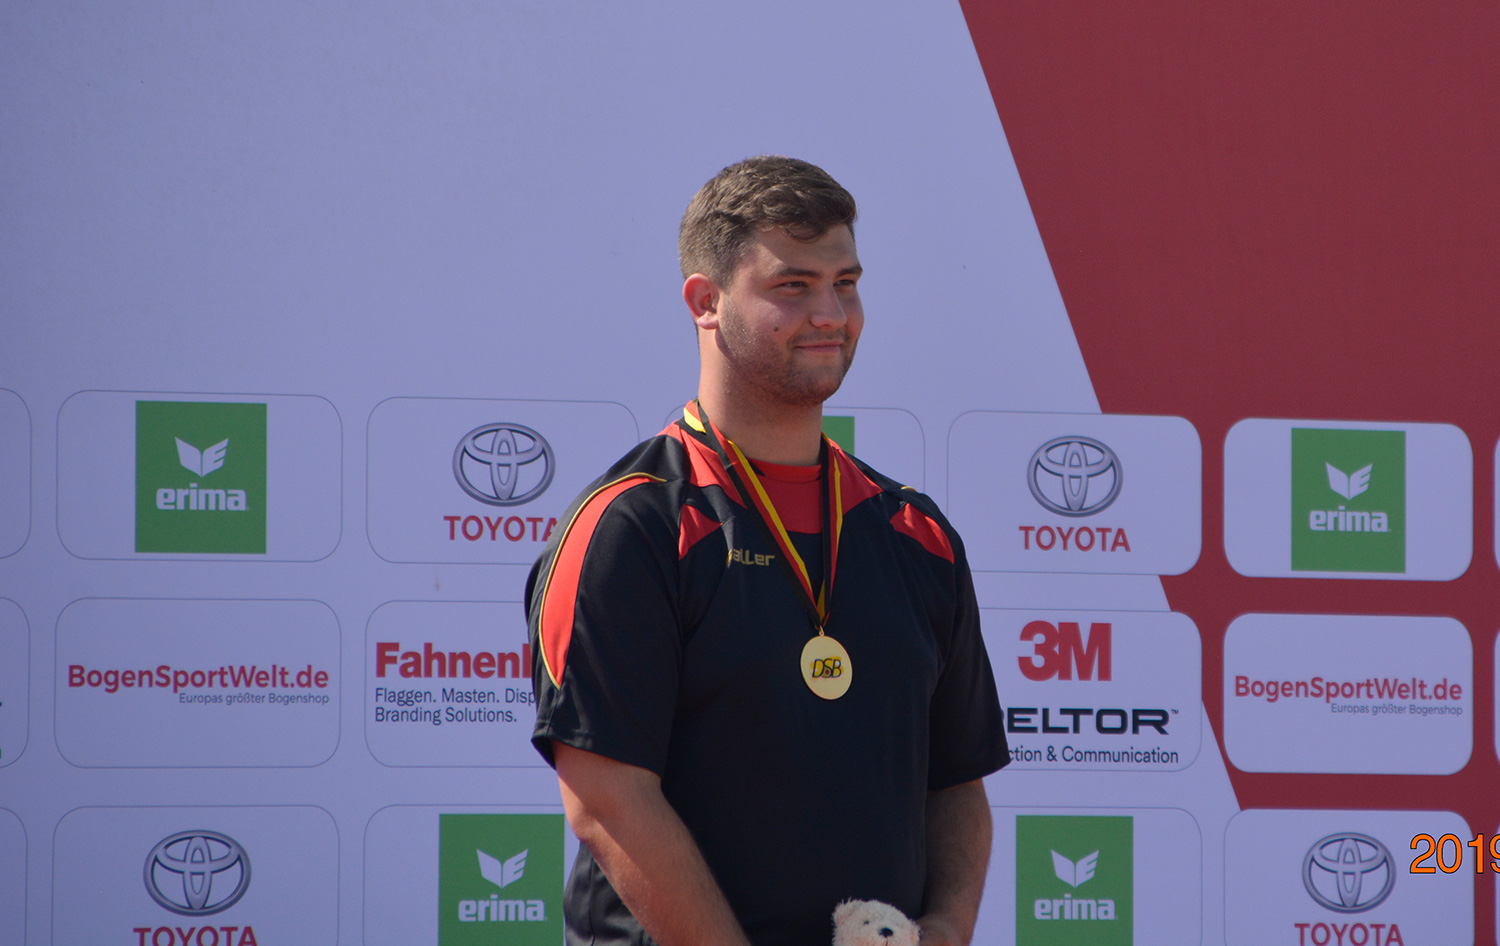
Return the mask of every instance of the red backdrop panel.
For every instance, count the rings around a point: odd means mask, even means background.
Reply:
[[[1493,550],[1493,455],[1500,432],[1500,317],[1500,5],[1464,0],[1425,7],[1408,3],[1102,4],[1089,2],[1003,3],[964,0],[971,32],[1102,408],[1106,412],[1180,414],[1196,425],[1204,443],[1204,548],[1195,569],[1163,580],[1169,603],[1195,620],[1203,634],[1204,702],[1222,732],[1222,643],[1229,622],[1244,611],[1448,615],[1468,626],[1474,642],[1474,752],[1468,767],[1449,777],[1272,775],[1229,770],[1241,807],[1452,809],[1487,836],[1500,822],[1500,771],[1493,734],[1493,645],[1500,622],[1500,580]],[[1467,573],[1452,582],[1358,581],[1246,578],[1231,570],[1223,552],[1223,442],[1234,421],[1254,417],[1450,422],[1466,431],[1475,453],[1475,556]],[[1476,886],[1476,941],[1495,942],[1493,874]]]

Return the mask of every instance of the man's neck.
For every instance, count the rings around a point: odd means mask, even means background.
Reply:
[[[812,465],[818,463],[822,433],[822,405],[818,404],[805,406],[767,405],[751,396],[733,396],[700,384],[699,400],[710,419],[722,434],[735,442],[748,458],[769,462],[793,465]]]

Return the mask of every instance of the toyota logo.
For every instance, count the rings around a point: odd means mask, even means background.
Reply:
[[[1308,893],[1314,900],[1327,909],[1343,913],[1363,912],[1375,908],[1389,896],[1395,881],[1394,859],[1386,847],[1374,837],[1355,833],[1341,833],[1327,836],[1313,844],[1305,856],[1302,869],[1303,882]]]
[[[1094,515],[1111,505],[1119,495],[1122,483],[1122,468],[1119,459],[1109,447],[1095,439],[1074,435],[1050,439],[1035,451],[1028,464],[1028,484],[1033,497],[1046,509],[1063,516],[1078,517]]]
[[[239,843],[223,834],[202,829],[172,834],[153,847],[145,862],[143,874],[146,888],[153,900],[167,910],[185,916],[206,916],[227,910],[241,899],[248,888],[251,870],[248,856]]]
[[[551,483],[554,472],[554,456],[551,447],[539,433],[520,424],[495,423],[478,426],[463,437],[454,452],[453,469],[458,485],[472,498],[493,506],[511,506],[523,504],[544,492]]]

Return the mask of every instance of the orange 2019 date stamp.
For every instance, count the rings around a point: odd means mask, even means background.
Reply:
[[[1451,833],[1444,834],[1436,838],[1426,833],[1413,836],[1410,845],[1411,850],[1419,852],[1411,863],[1409,870],[1411,874],[1455,873],[1461,870],[1467,854],[1466,848],[1473,848],[1474,862],[1473,868],[1476,873],[1483,873],[1487,860],[1490,870],[1500,874],[1500,834],[1489,837],[1487,846],[1485,835],[1478,834],[1466,841]]]

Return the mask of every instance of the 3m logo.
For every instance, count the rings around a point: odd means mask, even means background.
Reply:
[[[264,403],[136,401],[136,552],[265,554],[266,550],[267,408]]]
[[[1130,946],[1133,941],[1133,819],[1128,816],[1016,816],[1016,946]]]
[[[439,816],[439,946],[467,946],[500,942],[517,946],[554,946],[563,939],[564,826],[562,814],[443,814]]]
[[[1291,568],[1296,571],[1405,573],[1406,567],[1405,516],[1405,431],[1293,428],[1291,459],[1292,533]]]
[[[1112,625],[1108,622],[1092,622],[1085,641],[1079,622],[1060,622],[1055,625],[1047,621],[1035,620],[1025,625],[1020,634],[1021,642],[1034,642],[1032,655],[1017,657],[1020,670],[1027,679],[1037,681],[1053,679],[1072,680],[1076,674],[1078,680],[1094,680],[1107,681],[1112,680]]]

